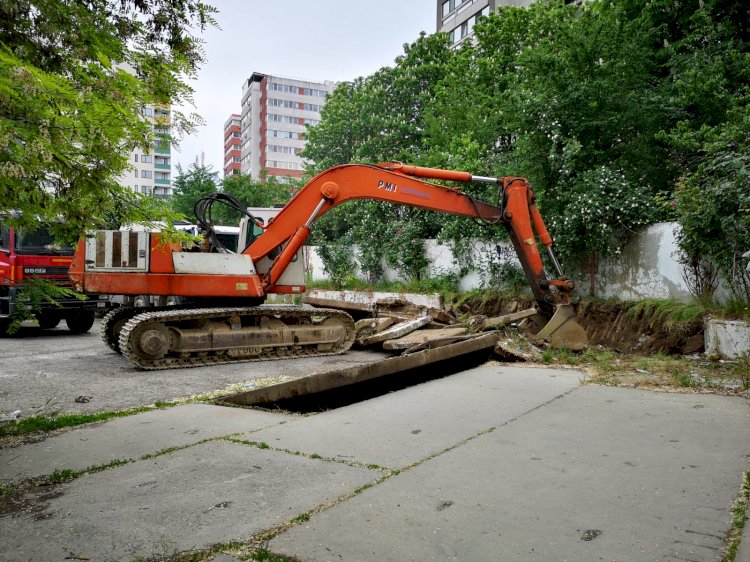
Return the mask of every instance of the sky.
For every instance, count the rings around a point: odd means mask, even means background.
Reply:
[[[254,72],[258,72],[314,81],[346,81],[371,74],[385,66],[392,66],[394,59],[403,52],[403,44],[414,41],[421,31],[434,34],[436,23],[436,1],[430,0],[206,0],[220,11],[216,17],[220,29],[210,28],[202,35],[207,60],[198,72],[197,79],[189,82],[194,89],[194,107],[186,106],[177,109],[199,113],[206,123],[195,135],[181,139],[179,147],[173,147],[173,176],[177,173],[178,162],[185,169],[204,153],[206,162],[223,176],[223,126],[230,114],[240,112],[242,84]]]

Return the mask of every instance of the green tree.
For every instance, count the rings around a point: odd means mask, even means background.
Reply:
[[[125,222],[140,222],[148,212],[116,181],[128,168],[128,155],[136,146],[148,153],[154,144],[154,129],[138,113],[144,105],[176,105],[190,100],[192,91],[183,80],[194,75],[203,58],[201,42],[195,33],[212,24],[213,8],[198,1],[152,0],[21,0],[0,2],[0,200],[3,206],[24,212],[19,222],[32,229],[37,220],[64,217],[56,235],[68,242],[87,229],[108,224],[114,214],[122,217]],[[171,135],[176,136],[192,132],[200,119],[172,111]]]
[[[172,210],[185,216],[187,220],[192,222],[195,220],[194,207],[195,203],[201,198],[218,192],[219,185],[218,172],[210,165],[205,165],[205,155],[201,154],[200,158],[196,157],[194,162],[185,171],[178,163],[177,168],[177,175],[173,184],[173,196],[171,200]]]
[[[681,109],[681,120],[665,136],[683,170],[682,177],[675,190],[673,204],[681,229],[678,240],[685,262],[692,272],[706,273],[705,263],[714,264],[733,296],[739,299],[750,300],[750,278],[741,255],[750,249],[750,114],[750,36],[748,29],[749,6],[744,2],[721,0],[708,0],[702,5],[685,7],[680,27],[673,31],[667,66],[675,98]],[[698,297],[710,297],[715,287],[698,282],[707,293]]]

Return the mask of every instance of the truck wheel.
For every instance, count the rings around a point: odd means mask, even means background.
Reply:
[[[66,318],[66,323],[68,328],[71,333],[76,334],[87,332],[93,325],[95,318],[95,311],[91,310],[85,310]]]
[[[55,327],[60,323],[61,319],[59,315],[49,313],[45,313],[37,316],[38,323],[41,329],[51,329]]]

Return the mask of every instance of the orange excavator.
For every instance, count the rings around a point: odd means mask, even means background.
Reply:
[[[101,324],[103,342],[143,369],[158,369],[245,361],[343,353],[351,347],[355,337],[353,319],[343,311],[284,305],[261,305],[269,294],[297,294],[305,291],[301,267],[300,251],[316,219],[334,207],[351,199],[374,199],[469,217],[487,223],[505,225],[542,314],[551,319],[536,337],[562,347],[580,351],[587,345],[586,333],[577,323],[570,299],[575,284],[564,275],[552,249],[553,242],[536,207],[534,195],[526,179],[518,177],[490,178],[464,172],[418,167],[394,162],[373,165],[342,165],[326,170],[309,181],[274,218],[264,224],[248,213],[250,228],[242,230],[238,252],[231,252],[216,243],[201,203],[195,205],[198,222],[207,233],[201,252],[164,239],[158,232],[97,231],[80,240],[69,272],[78,290],[89,293],[183,297],[184,305],[157,308],[124,307],[110,312]],[[457,187],[449,187],[425,180],[496,184],[499,190],[498,205],[478,201]],[[536,238],[547,250],[558,277],[546,277]]]

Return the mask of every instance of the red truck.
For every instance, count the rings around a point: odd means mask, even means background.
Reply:
[[[55,244],[48,229],[42,226],[32,232],[28,232],[11,227],[0,215],[0,335],[5,334],[18,307],[25,305],[20,297],[23,290],[24,280],[31,278],[42,279],[67,288],[72,288],[72,283],[68,275],[68,271],[75,248]],[[70,332],[76,334],[86,332],[93,326],[97,306],[104,307],[107,303],[106,297],[93,296],[82,301],[73,297],[55,299],[56,303],[42,302],[38,310],[31,311],[42,329],[54,328],[64,319]]]

